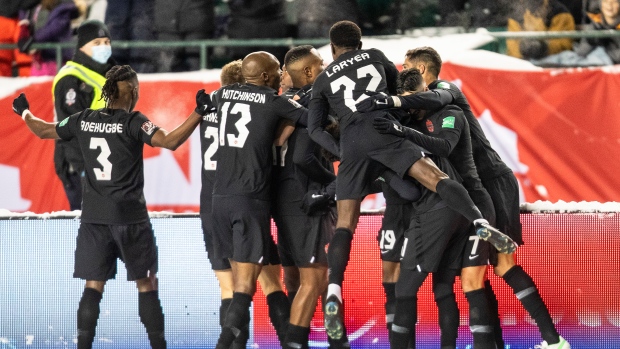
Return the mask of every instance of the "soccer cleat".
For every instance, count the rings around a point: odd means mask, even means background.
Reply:
[[[570,345],[565,339],[560,336],[559,338],[560,340],[558,343],[554,344],[549,344],[545,341],[544,341],[539,345],[534,346],[534,349],[571,349]]]
[[[343,306],[339,299],[335,295],[331,295],[331,296],[327,298],[325,305],[324,314],[324,326],[328,336],[332,339],[337,340],[343,337],[344,329]]]
[[[490,225],[486,220],[481,219],[474,222],[476,233],[481,239],[490,243],[501,253],[505,253],[508,254],[516,252],[517,245],[510,237],[502,233],[498,230]]]

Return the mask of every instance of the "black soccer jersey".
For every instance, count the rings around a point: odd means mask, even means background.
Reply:
[[[345,127],[355,115],[359,115],[355,106],[357,102],[368,97],[363,93],[368,90],[395,94],[398,71],[392,62],[388,60],[381,51],[374,49],[349,51],[343,54],[326,68],[317,78],[314,84],[310,109],[316,109],[321,110],[325,117],[330,106],[333,111],[337,120],[341,123],[341,127]]]
[[[217,110],[214,110],[208,114],[203,116],[200,125],[200,134],[202,161],[201,177],[202,183],[200,198],[200,210],[201,214],[210,213],[212,205],[212,195],[215,178],[215,174],[217,166],[217,161],[216,156],[219,144],[219,140]]]
[[[483,181],[494,178],[511,171],[511,170],[501,159],[499,155],[491,146],[483,131],[481,126],[477,119],[474,115],[468,102],[465,96],[459,88],[453,83],[443,80],[436,80],[429,85],[429,89],[445,89],[450,91],[454,97],[454,101],[452,103],[461,108],[469,124],[473,154],[475,163],[480,177]]]
[[[275,90],[265,86],[235,84],[221,88],[215,98],[214,102],[217,106],[217,117],[219,122],[218,133],[217,167],[213,195],[239,195],[262,200],[269,200],[269,185],[272,168],[272,145],[276,128],[280,118],[285,118],[296,122],[300,119],[306,117],[307,110],[296,102],[277,95]]]
[[[307,130],[298,126],[282,147],[276,147],[274,175],[273,181],[275,185],[275,202],[274,213],[282,215],[306,215],[301,209],[301,205],[304,195],[311,190],[320,190],[328,183],[334,180],[333,165],[321,156],[320,149],[309,137]],[[298,102],[304,107],[308,105],[312,89],[312,84],[300,89],[294,89],[295,93],[299,98]]]
[[[96,110],[87,109],[64,120],[55,127],[60,138],[67,140],[77,138],[84,158],[86,182],[83,194],[81,221],[85,223],[106,224],[133,224],[149,220],[143,190],[144,185],[143,144],[151,145],[151,138],[159,128],[138,111],[128,113],[122,109],[106,109]]]
[[[482,188],[481,182],[477,172],[472,153],[472,148],[468,123],[460,108],[453,105],[449,105],[416,122],[414,128],[421,133],[433,137],[415,137],[421,139],[414,139],[414,142],[427,149],[435,155],[448,158],[463,180],[463,186],[469,191],[478,190]],[[414,132],[412,136],[417,136]]]

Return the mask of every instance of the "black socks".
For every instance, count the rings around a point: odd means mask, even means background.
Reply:
[[[282,291],[277,291],[269,294],[266,298],[268,306],[270,319],[276,331],[279,341],[283,347],[290,316],[290,304],[286,294]]]
[[[333,284],[342,285],[344,278],[344,273],[348,264],[353,236],[353,234],[349,229],[343,228],[337,228],[331,241],[328,248],[328,256],[327,254],[329,269],[329,284]]]
[[[526,310],[535,321],[539,329],[542,338],[549,344],[555,344],[559,342],[559,334],[556,329],[549,312],[541,297],[537,288],[533,280],[519,265],[515,265],[503,275],[503,278],[513,291]]]
[[[80,301],[77,313],[78,343],[78,349],[88,349],[92,348],[92,344],[95,336],[95,331],[100,311],[100,302],[103,294],[92,288],[87,288],[84,289],[82,297]]]
[[[150,291],[148,292],[140,292],[138,297],[139,301],[139,316],[146,329],[151,346],[154,349],[164,349],[167,347],[164,330],[164,319],[163,310],[158,295],[158,291]]]
[[[466,189],[460,184],[452,179],[446,178],[438,182],[436,186],[436,192],[446,203],[450,208],[457,212],[458,212],[472,222],[477,219],[482,219],[483,217],[480,211],[476,206],[470,197]]]
[[[466,292],[465,295],[470,307],[469,316],[469,323],[474,342],[474,348],[479,349],[496,349],[495,345],[493,329],[490,325],[489,314],[489,308],[484,288],[472,291]]]

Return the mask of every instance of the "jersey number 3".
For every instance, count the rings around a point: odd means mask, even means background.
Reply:
[[[92,137],[90,141],[89,149],[95,149],[100,148],[101,152],[97,158],[97,160],[101,165],[103,169],[93,168],[96,179],[100,181],[107,181],[111,180],[112,164],[108,159],[111,153],[109,146],[105,138],[96,137]]]

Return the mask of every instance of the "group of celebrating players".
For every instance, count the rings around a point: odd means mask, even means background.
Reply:
[[[486,277],[487,265],[492,263],[496,275],[504,279],[539,327],[543,341],[540,348],[570,349],[570,345],[558,333],[533,280],[513,259],[517,245],[522,243],[517,179],[489,144],[463,93],[452,83],[438,79],[442,62],[437,52],[428,46],[407,51],[402,73],[377,49],[362,49],[360,27],[346,20],[333,25],[329,34],[334,61],[326,68],[316,49],[306,45],[293,48],[286,54],[282,72],[279,60],[267,52],[255,52],[222,68],[221,88],[210,95],[201,90],[196,94],[196,110],[171,133],[157,126],[134,108],[139,97],[137,74],[128,66],[116,66],[107,73],[103,93],[106,109],[88,109],[56,124],[35,118],[23,93],[13,101],[13,109],[39,138],[78,140],[87,167],[80,227],[76,247],[74,277],[87,280],[77,315],[79,348],[92,348],[104,284],[116,274],[116,258],[122,258],[139,291],[139,314],[153,348],[165,348],[164,318],[157,290],[157,251],[143,193],[142,144],[175,150],[199,126],[203,158],[200,214],[208,257],[221,287],[220,334],[216,349],[245,348],[249,337],[250,308],[258,280],[267,298],[269,314],[282,348],[308,348],[310,325],[318,300],[323,297],[324,323],[331,348],[350,348],[345,327],[342,286],[363,197],[371,193],[384,192],[386,209],[377,238],[382,260],[386,318],[391,348],[415,348],[417,293],[429,273],[433,273],[433,290],[438,309],[442,349],[456,348],[459,313],[452,287],[458,275],[469,306],[469,323],[476,349],[504,348],[498,313],[497,300]],[[269,219],[273,218],[277,227],[277,246],[272,239]],[[279,281],[283,269],[287,294]],[[332,160],[340,160],[336,176]]]

